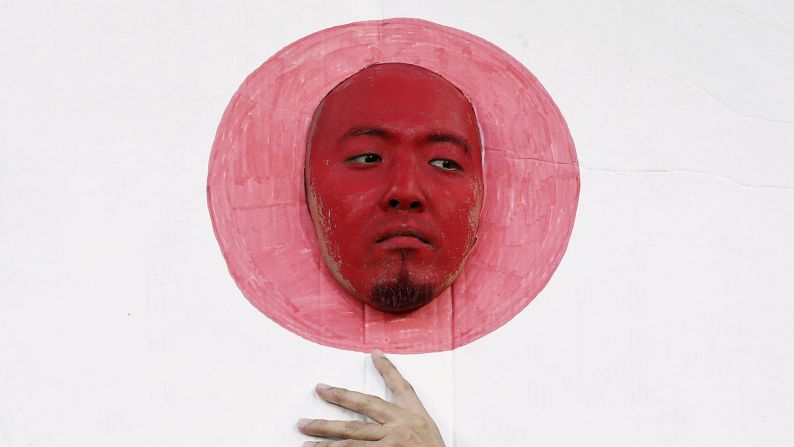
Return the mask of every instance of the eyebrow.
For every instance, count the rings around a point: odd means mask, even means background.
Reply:
[[[378,127],[352,127],[344,134],[340,140],[345,140],[353,137],[362,136],[371,136],[378,137],[386,139],[391,137],[393,135],[384,128]]]
[[[449,133],[431,133],[425,138],[429,142],[447,142],[455,144],[462,148],[466,154],[470,154],[470,147],[464,138],[458,135]]]
[[[340,139],[341,141],[360,136],[370,136],[385,139],[390,139],[394,137],[393,133],[382,127],[373,127],[357,126],[349,129]],[[433,143],[451,143],[460,147],[468,155],[471,151],[470,146],[464,137],[456,134],[444,132],[432,132],[425,136],[424,140]]]

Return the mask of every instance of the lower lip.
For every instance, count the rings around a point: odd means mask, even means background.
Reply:
[[[396,236],[387,239],[379,243],[380,246],[386,249],[416,249],[429,248],[428,244],[425,243],[415,237],[409,236]]]

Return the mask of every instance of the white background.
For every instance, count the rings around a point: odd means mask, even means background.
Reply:
[[[420,17],[477,34],[513,54],[541,80],[566,117],[578,149],[582,180],[580,207],[568,252],[550,284],[528,308],[500,330],[453,353],[393,357],[418,390],[444,432],[448,447],[519,445],[546,446],[785,446],[794,439],[794,5],[791,1],[422,2],[418,1],[211,2],[4,1],[0,10],[0,446],[297,446],[306,439],[293,426],[299,417],[344,415],[313,398],[312,387],[318,381],[381,393],[384,389],[363,355],[319,346],[292,335],[257,312],[242,296],[228,274],[212,232],[204,192],[209,151],[223,110],[244,77],[280,48],[311,32],[352,21],[390,17]]]

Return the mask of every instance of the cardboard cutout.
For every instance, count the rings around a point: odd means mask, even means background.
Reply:
[[[249,76],[232,99],[219,126],[210,161],[207,196],[214,229],[231,274],[248,300],[268,317],[294,333],[324,345],[361,351],[379,348],[387,352],[416,353],[449,350],[467,344],[503,325],[526,306],[547,283],[564,253],[573,223],[579,191],[578,167],[574,146],[562,116],[539,82],[517,61],[490,43],[466,33],[424,21],[409,19],[389,19],[381,21],[361,22],[320,31],[294,43],[277,53]],[[477,239],[466,266],[451,286],[428,304],[408,314],[384,313],[358,300],[339,285],[325,263],[307,205],[304,188],[305,150],[313,116],[322,99],[343,81],[368,66],[399,62],[426,68],[452,83],[470,100],[479,121],[484,150],[484,196]]]

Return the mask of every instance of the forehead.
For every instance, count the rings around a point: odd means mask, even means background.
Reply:
[[[373,125],[392,127],[396,130],[412,131],[433,130],[447,130],[459,132],[468,138],[477,140],[478,131],[474,112],[467,98],[457,88],[442,77],[424,68],[407,64],[379,64],[368,67],[345,80],[327,95],[314,117],[314,123],[318,131],[335,133],[348,131],[349,127]]]

